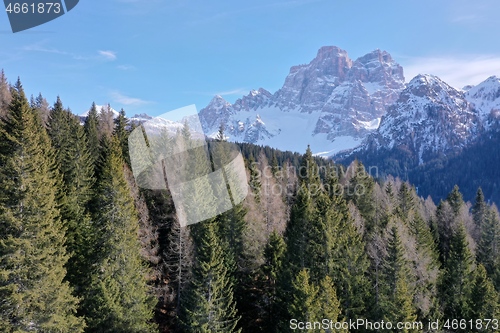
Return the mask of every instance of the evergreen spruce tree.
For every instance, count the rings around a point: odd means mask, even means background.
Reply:
[[[319,174],[319,168],[314,158],[311,150],[309,144],[304,155],[303,155],[301,164],[299,168],[298,173],[300,184],[306,184],[309,191],[313,196],[318,193],[320,181]]]
[[[114,134],[117,138],[119,142],[124,160],[130,165],[129,148],[128,143],[128,136],[129,134],[128,129],[129,125],[129,121],[126,117],[125,110],[121,109],[118,117],[114,120],[115,124],[114,130]]]
[[[94,252],[95,256],[94,262],[91,266],[93,270],[91,285],[85,294],[84,305],[85,313],[88,319],[88,332],[154,332],[154,326],[150,322],[152,318],[154,303],[149,293],[146,277],[147,272],[140,253],[140,244],[138,238],[138,218],[130,191],[124,176],[124,164],[117,138],[112,138],[111,142],[104,144],[105,150],[102,168],[102,174],[97,185],[97,197],[94,218],[96,225],[96,232]]]
[[[490,279],[488,278],[486,270],[483,265],[479,264],[475,272],[474,283],[472,288],[470,305],[471,311],[468,317],[472,319],[498,318],[500,308],[499,303],[499,295]],[[479,327],[474,327],[474,332],[483,332],[489,330],[479,329]]]
[[[317,320],[317,299],[319,288],[310,281],[310,277],[307,269],[301,269],[291,284],[292,295],[290,304],[288,305],[290,317],[302,322],[313,322]],[[312,330],[303,330],[306,332],[312,332]]]
[[[236,305],[233,293],[233,286],[230,275],[226,267],[224,257],[224,252],[216,232],[216,221],[210,220],[192,226],[198,230],[195,233],[197,237],[196,246],[196,263],[193,269],[193,279],[185,300],[183,306],[182,320],[184,332],[209,333],[226,333],[239,332],[242,330],[236,328],[239,319],[236,314]]]
[[[409,263],[404,256],[405,250],[400,238],[398,229],[394,226],[391,231],[391,235],[388,244],[388,253],[384,263],[383,273],[384,279],[384,290],[381,295],[381,315],[385,320],[393,323],[400,322],[412,322],[417,319],[416,312],[412,304],[414,293],[410,276],[410,268]],[[403,330],[400,332],[412,332],[408,330]]]
[[[362,216],[366,221],[366,233],[369,233],[374,230],[378,226],[374,225],[373,217],[375,210],[375,206],[373,198],[374,182],[372,178],[366,171],[362,163],[356,160],[355,165],[355,175],[349,180],[349,184],[346,193],[347,199],[353,202],[358,209]]]
[[[333,241],[335,245],[334,249],[332,269],[329,275],[337,288],[337,295],[341,303],[341,307],[346,318],[353,319],[366,315],[369,290],[369,280],[367,274],[370,264],[365,250],[366,246],[361,235],[354,224],[351,217],[348,215],[342,218],[337,230],[336,236]]]
[[[482,221],[481,234],[477,250],[477,259],[485,268],[488,275],[493,281],[497,290],[500,290],[500,220],[497,209],[494,207],[488,208]]]
[[[19,79],[12,91],[12,100],[9,108],[9,112],[0,124],[0,187],[2,191],[0,197],[0,332],[82,332],[84,325],[83,319],[75,316],[77,302],[68,283],[63,281],[66,275],[65,265],[68,258],[64,245],[65,235],[56,202],[56,180],[59,176],[54,167],[54,156],[49,139],[37,114],[30,108]]]
[[[94,167],[96,170],[97,161],[100,155],[100,138],[98,130],[99,123],[98,112],[97,107],[95,103],[93,103],[89,111],[84,123],[84,130],[87,136],[88,148],[89,151],[92,152],[91,156]]]
[[[317,320],[328,319],[334,323],[343,321],[340,301],[338,300],[337,295],[336,289],[332,280],[328,275],[320,281],[318,294],[316,300],[316,306],[315,306],[317,315],[316,316]],[[345,330],[341,329],[339,330],[333,329],[333,330],[327,329],[329,330],[315,330],[318,332],[346,332],[349,330]]]
[[[273,151],[273,154],[271,164],[271,172],[274,177],[276,177],[277,173],[279,169],[278,162],[275,151]]]
[[[93,168],[84,131],[77,118],[69,111],[64,109],[59,96],[50,113],[48,125],[48,131],[52,144],[55,149],[56,164],[62,176],[62,182],[60,192],[61,215],[67,231],[66,244],[70,257],[67,264],[68,272],[68,280],[75,288],[78,296],[82,291],[89,283],[90,273],[88,269],[92,252],[93,230],[91,219],[88,212],[88,205],[92,195],[92,187],[94,183],[93,174]]]
[[[470,319],[469,314],[471,313],[470,302],[472,288],[474,284],[474,278],[473,274],[474,268],[474,260],[468,246],[465,228],[461,223],[451,237],[450,250],[449,255],[444,265],[444,271],[442,275],[442,279],[440,288],[441,302],[443,306],[443,312],[444,318],[459,318]]]
[[[286,250],[286,244],[281,236],[277,232],[273,231],[270,236],[267,244],[264,250],[264,255],[265,261],[262,267],[265,285],[264,287],[265,301],[264,299],[266,318],[263,318],[266,322],[265,326],[269,332],[273,331],[273,327],[275,327],[277,320],[282,312],[279,306],[278,296],[278,288],[279,280],[284,263],[283,263]]]
[[[250,155],[248,162],[250,174],[249,184],[251,192],[254,196],[257,203],[258,202],[259,203],[261,199],[261,181],[259,175],[259,171],[253,155]]]
[[[406,219],[411,216],[411,213],[415,207],[414,196],[413,198],[412,188],[405,182],[403,182],[399,190],[398,197],[399,206],[398,209],[398,214],[401,218]]]
[[[483,222],[487,218],[488,208],[484,198],[484,195],[481,188],[478,188],[475,199],[475,202],[472,208],[473,219],[477,230],[480,237]]]
[[[294,270],[294,275],[303,269],[308,267],[310,258],[307,250],[310,239],[309,240],[310,228],[310,222],[315,214],[315,208],[307,185],[304,182],[300,187],[294,204],[291,209],[290,221],[287,227],[286,233],[287,247],[287,260],[290,268]]]
[[[459,188],[456,184],[453,189],[449,194],[446,200],[450,205],[452,208],[455,215],[457,215],[464,204],[463,198],[461,192],[460,194]]]

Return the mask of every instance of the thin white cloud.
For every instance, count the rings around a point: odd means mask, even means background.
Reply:
[[[100,56],[104,57],[105,59],[113,61],[117,59],[117,57],[116,52],[107,50],[99,50],[98,52]]]
[[[483,20],[484,18],[485,17],[478,15],[474,14],[471,14],[467,15],[458,15],[451,18],[451,22],[456,23],[468,23],[479,22]]]
[[[493,75],[500,75],[500,55],[463,55],[461,56],[447,56],[435,57],[409,58],[407,62],[402,63],[405,73],[406,81],[410,81],[414,77],[419,74],[432,74],[437,76],[455,88],[462,88],[467,85],[475,85],[483,81]]]
[[[42,41],[33,44],[27,45],[22,48],[22,51],[35,52],[39,52],[55,54],[63,56],[67,56],[72,58],[76,60],[87,60],[90,58],[85,57],[69,52],[54,48],[44,46],[45,42],[46,41]]]
[[[248,94],[249,90],[248,89],[240,88],[236,88],[236,89],[225,91],[218,92],[210,95],[231,96],[234,95],[244,95]]]
[[[134,67],[136,66],[128,65],[118,65],[117,68],[124,71],[133,70],[137,69]]]
[[[148,101],[138,98],[127,96],[117,91],[112,91],[111,94],[112,99],[117,103],[124,105],[131,106],[139,106],[152,103],[151,101]]]

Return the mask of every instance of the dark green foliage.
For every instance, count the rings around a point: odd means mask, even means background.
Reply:
[[[265,261],[262,267],[264,282],[264,310],[265,316],[264,320],[267,331],[271,331],[282,313],[282,309],[277,306],[279,302],[278,297],[278,284],[284,264],[286,249],[286,244],[281,236],[277,232],[272,232],[269,238],[268,244],[264,250],[264,255]]]
[[[50,145],[50,141],[36,112],[30,108],[19,79],[12,91],[12,99],[7,115],[0,125],[0,206],[0,332],[82,332],[84,325],[83,319],[75,316],[77,302],[68,283],[63,281],[67,272],[64,267],[68,258],[64,245],[65,235],[56,202],[58,172],[54,169],[54,153]]]
[[[380,315],[387,321],[394,322],[414,322],[417,318],[416,311],[412,304],[414,293],[412,285],[410,270],[410,264],[404,256],[405,250],[401,241],[397,227],[392,227],[390,236],[387,247],[387,256],[384,261],[383,268],[383,277],[384,283],[382,290],[380,304]],[[401,332],[409,332],[407,329]]]
[[[308,271],[305,269],[301,269],[292,282],[291,288],[292,294],[291,302],[288,307],[289,309],[290,318],[295,318],[300,321],[314,322],[316,319],[316,311],[318,311],[316,305],[318,290],[319,288],[310,281],[310,277]]]
[[[484,195],[481,188],[478,188],[476,195],[474,206],[472,208],[472,212],[475,225],[478,230],[482,230],[482,225],[485,220],[487,217],[488,209],[487,205],[485,201]]]
[[[373,219],[375,210],[375,206],[373,198],[374,181],[365,169],[362,163],[358,161],[354,165],[353,176],[350,180],[346,193],[347,199],[354,203],[363,217],[367,220],[367,232],[372,231],[375,227],[373,224]]]
[[[254,195],[256,202],[260,202],[261,182],[260,180],[258,167],[253,156],[254,155],[251,155],[248,161],[248,166],[250,173],[249,185],[251,193],[251,195]]]
[[[500,290],[500,220],[497,209],[495,206],[487,209],[484,217],[481,223],[480,234],[477,251],[477,259],[485,268],[490,278],[492,279],[497,290]]]
[[[474,319],[485,318],[498,318],[500,308],[499,307],[499,295],[490,279],[488,278],[486,270],[483,265],[479,264],[475,272],[474,284],[472,286],[469,317]],[[475,329],[474,332],[486,331],[485,330]]]
[[[202,223],[194,225],[196,229],[196,261],[193,271],[193,279],[185,300],[183,306],[182,320],[184,328],[184,332],[195,332],[199,333],[204,332],[216,333],[231,332],[240,332],[236,327],[239,319],[236,314],[236,305],[233,293],[233,284],[230,275],[230,273],[226,267],[223,248],[216,234],[216,221],[206,221]]]
[[[130,165],[129,149],[128,142],[128,136],[129,134],[128,129],[130,125],[128,119],[126,118],[125,111],[121,109],[118,117],[114,121],[115,125],[114,130],[114,134],[117,138],[122,152],[122,156],[128,165]]]
[[[117,138],[113,138],[106,146],[103,162],[101,179],[97,185],[97,199],[94,214],[95,225],[94,256],[92,267],[92,278],[90,287],[85,291],[84,308],[88,321],[88,332],[154,332],[154,326],[149,322],[152,318],[154,302],[149,293],[146,278],[147,273],[140,254],[140,245],[137,237],[138,231],[138,220],[130,190],[124,177],[123,162]]]
[[[444,270],[440,287],[441,301],[443,305],[443,310],[444,318],[469,318],[472,310],[470,301],[473,285],[474,287],[474,260],[468,246],[468,243],[465,228],[461,223],[453,233],[450,242],[450,246],[449,253],[444,264]]]
[[[85,121],[84,126],[84,130],[86,134],[88,146],[88,150],[93,153],[91,155],[93,165],[96,166],[98,159],[100,155],[100,138],[98,130],[99,120],[98,115],[98,111],[95,103],[93,103]]]
[[[92,250],[91,244],[93,232],[92,223],[88,211],[88,205],[92,195],[92,187],[94,183],[93,174],[94,170],[91,161],[91,155],[88,149],[85,133],[78,120],[72,113],[64,109],[61,100],[58,98],[51,111],[48,123],[48,133],[55,151],[57,166],[62,176],[62,184],[60,184],[60,195],[61,215],[67,231],[66,246],[70,256],[67,266],[68,270],[67,280],[75,287],[77,294],[81,295],[82,288],[88,286],[90,277],[88,269]]]

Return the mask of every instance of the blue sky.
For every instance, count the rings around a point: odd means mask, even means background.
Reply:
[[[141,112],[156,115],[194,103],[200,109],[207,105],[215,93],[222,95],[230,102],[254,89],[261,87],[273,92],[280,88],[291,66],[310,62],[322,45],[336,45],[346,50],[353,59],[379,48],[387,51],[404,67],[406,80],[419,73],[437,74],[453,86],[460,87],[466,84],[476,84],[492,75],[500,75],[500,40],[498,33],[499,1],[430,0],[410,1],[265,0],[243,1],[167,0],[80,0],[78,6],[60,18],[28,31],[12,34],[6,13],[0,13],[0,65],[12,83],[19,75],[27,93],[37,95],[40,91],[51,104],[59,94],[64,104],[77,113],[85,112],[94,100],[97,104],[110,103],[114,109],[124,108],[129,116]]]

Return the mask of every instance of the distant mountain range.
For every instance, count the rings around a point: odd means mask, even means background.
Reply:
[[[486,182],[491,188],[490,195],[500,202],[500,184],[495,184],[500,175],[494,172],[480,178],[469,160],[470,169],[463,169],[463,163],[457,162],[469,158],[486,158],[499,155],[500,147],[495,140],[500,140],[500,79],[493,75],[477,86],[467,86],[461,89],[452,87],[438,77],[428,74],[419,75],[405,83],[403,69],[386,51],[376,50],[353,61],[344,50],[334,46],[321,47],[315,58],[308,64],[292,66],[281,89],[273,93],[261,88],[252,91],[232,104],[216,95],[207,106],[200,110],[198,115],[204,134],[214,138],[222,124],[229,141],[266,145],[282,150],[301,152],[309,145],[315,155],[331,157],[346,164],[357,158],[368,164],[379,166],[381,174],[390,174],[410,180],[430,194],[438,192],[436,185],[430,185],[436,174],[446,174],[445,168],[450,171],[445,178],[450,180],[440,185],[443,189],[461,181],[459,174],[466,174],[474,179],[465,186],[472,186],[465,194],[470,196],[474,186]],[[180,124],[169,121],[157,121],[150,126],[179,128]],[[152,118],[142,114],[130,118],[134,121],[144,123]],[[478,150],[489,156],[476,156]]]
[[[215,96],[208,106],[200,110],[199,114],[204,132],[210,136],[214,136],[222,123],[230,140],[270,146],[284,150],[304,151],[308,144],[316,154],[330,156],[340,151],[357,147],[366,136],[378,128],[382,116],[386,113],[387,107],[397,100],[399,94],[404,88],[403,68],[385,51],[376,50],[354,61],[350,59],[346,51],[334,46],[321,47],[314,59],[307,65],[292,66],[282,88],[273,94],[262,88],[254,90],[231,105],[220,96]]]

